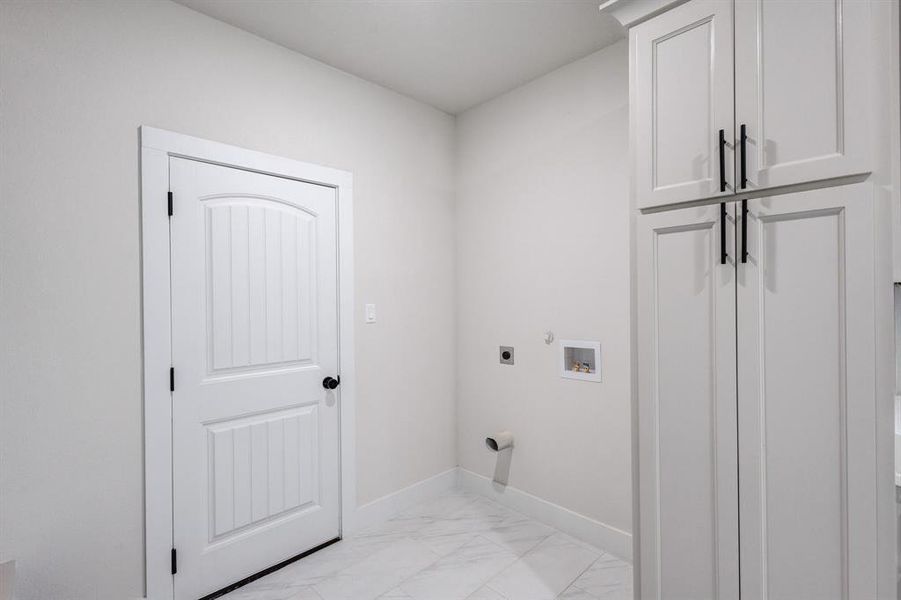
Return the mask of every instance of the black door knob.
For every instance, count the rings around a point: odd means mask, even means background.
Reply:
[[[323,379],[322,384],[325,389],[330,390],[336,389],[340,383],[340,377],[335,378],[328,376]]]

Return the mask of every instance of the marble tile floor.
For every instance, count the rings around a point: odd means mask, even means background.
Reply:
[[[632,600],[632,574],[630,564],[485,498],[460,491],[451,491],[434,500],[412,507],[382,525],[337,543],[222,597],[227,600],[549,600],[557,598],[571,600]]]

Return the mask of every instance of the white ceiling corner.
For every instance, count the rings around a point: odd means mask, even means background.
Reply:
[[[599,0],[175,0],[181,4],[320,61],[436,107],[451,114],[456,114],[624,38],[625,32],[615,19],[598,11]]]

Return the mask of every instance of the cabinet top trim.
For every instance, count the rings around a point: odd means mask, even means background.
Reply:
[[[631,27],[638,24],[687,1],[688,0],[606,0],[600,4],[599,9],[602,13],[610,14],[625,27]]]

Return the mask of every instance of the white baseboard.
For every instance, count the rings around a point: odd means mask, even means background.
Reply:
[[[509,486],[502,486],[483,476],[462,468],[458,468],[458,476],[459,486],[466,491],[484,496],[501,504],[555,528],[626,561],[632,562],[632,538],[631,534]]]
[[[500,486],[488,478],[465,469],[455,467],[365,504],[356,509],[353,531],[358,531],[381,524],[399,513],[416,504],[427,501],[455,488],[460,488],[471,493],[481,495],[584,541],[598,548],[627,561],[632,562],[632,535],[626,532],[509,486]]]
[[[382,523],[411,506],[434,498],[456,487],[458,478],[457,473],[458,468],[454,467],[397,491],[372,501],[357,508],[354,523],[354,531],[362,530]]]

